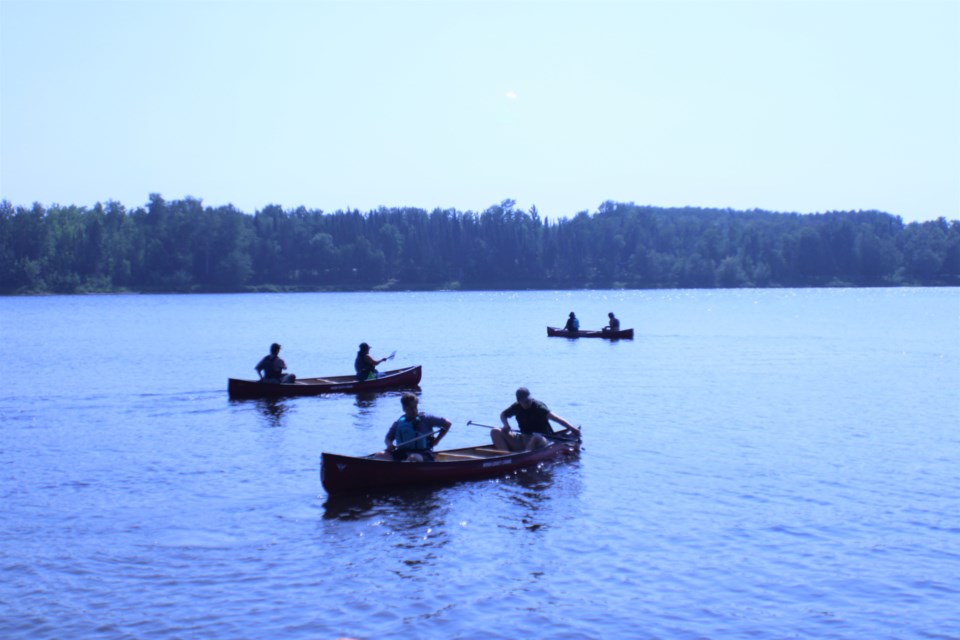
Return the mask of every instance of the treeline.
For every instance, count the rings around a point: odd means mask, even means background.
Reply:
[[[480,213],[444,209],[382,208],[372,211],[285,210],[273,204],[251,215],[230,206],[206,207],[194,197],[169,202],[153,193],[145,207],[128,210],[115,201],[93,206],[14,207],[7,201],[0,202],[0,292],[8,294],[128,291],[218,291],[457,288],[472,289],[573,288],[668,288],[938,285],[960,285],[960,222],[943,220],[905,224],[899,217],[876,211],[802,214],[687,208],[661,208],[606,201],[594,214],[583,212],[570,219],[542,220],[535,207],[523,212],[509,199]]]

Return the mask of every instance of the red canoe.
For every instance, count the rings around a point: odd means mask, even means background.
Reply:
[[[561,328],[547,327],[547,333],[548,337],[587,338],[601,338],[614,340],[619,339],[633,339],[634,335],[634,328],[625,329],[614,331],[592,330],[587,330],[569,331]]]
[[[398,462],[367,457],[354,457],[322,452],[321,483],[329,495],[361,489],[391,488],[403,485],[413,485],[484,479],[506,474],[519,469],[532,466],[563,456],[578,453],[580,446],[579,440],[555,440],[545,447],[531,451],[507,452],[485,445],[435,452],[435,462]]]
[[[296,396],[310,396],[331,393],[358,393],[399,388],[414,387],[420,383],[422,373],[421,365],[401,369],[383,372],[376,379],[357,381],[355,375],[321,377],[315,378],[299,378],[293,383],[264,382],[255,380],[228,379],[228,393],[231,398],[246,398]]]

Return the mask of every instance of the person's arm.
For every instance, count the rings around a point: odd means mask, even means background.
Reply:
[[[575,433],[579,433],[579,429],[566,420],[560,416],[553,413],[552,411],[547,414],[548,419],[558,423]]]
[[[445,418],[438,418],[439,422],[440,432],[433,440],[431,448],[436,446],[447,433],[452,426],[452,422]]]
[[[265,368],[264,359],[261,359],[255,367],[255,372],[256,370],[258,374],[261,381],[263,378],[263,371]]]
[[[510,431],[511,427],[507,419],[515,414],[512,411],[513,407],[512,405],[500,413],[500,418],[502,425],[501,431]]]
[[[386,451],[390,452],[395,449],[393,441],[395,437],[396,431],[396,423],[394,423],[388,431],[386,435],[384,440],[386,447]]]

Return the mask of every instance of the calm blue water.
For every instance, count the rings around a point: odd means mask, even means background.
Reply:
[[[97,296],[0,299],[0,359],[6,363],[0,402],[0,638],[960,638],[960,289],[844,289],[626,292],[378,293],[191,296]],[[465,446],[485,441],[489,432],[466,421],[493,423],[521,384],[557,413],[584,427],[585,449],[579,459],[494,481],[328,501],[319,481],[320,452],[363,454],[377,450],[400,409],[398,394],[230,402],[226,378],[247,377],[275,339],[292,371],[302,376],[349,373],[358,342],[369,341],[376,357],[397,350],[395,365],[422,364],[421,407],[455,422],[445,445]],[[545,325],[560,325],[573,309],[587,328],[600,327],[611,309],[638,335],[632,343],[546,338]]]

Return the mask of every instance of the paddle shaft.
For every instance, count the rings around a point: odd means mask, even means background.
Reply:
[[[403,446],[417,441],[423,438],[435,436],[443,430],[434,431],[424,434],[422,434],[416,437],[400,443],[393,445],[398,448]]]
[[[482,427],[490,429],[499,429],[502,427],[498,427],[484,424],[478,423],[472,421],[468,421],[466,425],[470,425]]]
[[[540,434],[547,438],[562,441],[571,441],[579,439],[560,435],[554,434]],[[493,426],[475,422],[471,420],[467,422],[468,425],[477,426],[494,430],[502,429],[499,427]]]

